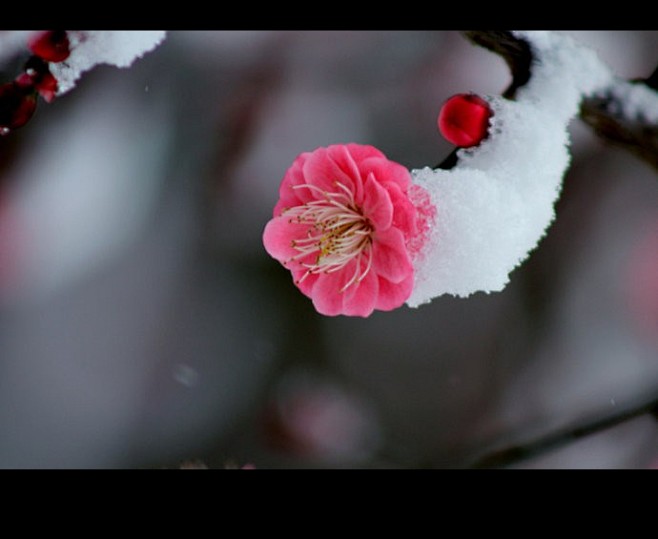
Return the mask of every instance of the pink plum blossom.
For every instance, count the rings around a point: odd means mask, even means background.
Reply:
[[[285,174],[279,190],[280,198],[263,233],[264,246],[268,253],[291,271],[296,286],[311,299],[318,312],[327,316],[344,315],[367,317],[375,310],[389,311],[401,306],[410,296],[414,283],[414,271],[409,245],[416,246],[419,232],[418,211],[410,199],[411,175],[405,167],[387,159],[383,153],[371,146],[352,143],[319,148],[299,155]]]

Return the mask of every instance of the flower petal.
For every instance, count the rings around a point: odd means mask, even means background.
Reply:
[[[344,192],[337,186],[337,182],[341,183],[352,193],[356,192],[358,178],[353,178],[346,172],[333,160],[329,154],[329,150],[325,148],[320,148],[309,155],[302,168],[304,177],[306,183],[314,186],[325,192]],[[307,190],[313,194],[313,198],[321,198],[316,190]],[[298,189],[301,191],[306,189]]]
[[[365,174],[373,173],[378,181],[383,182],[395,182],[405,191],[411,183],[411,176],[409,170],[398,163],[389,160],[382,156],[382,158],[371,157],[366,159],[359,164],[360,171]]]
[[[379,287],[379,279],[375,273],[371,271],[360,281],[351,286],[343,293],[345,296],[343,300],[343,310],[342,314],[350,316],[355,316],[368,317],[374,310],[378,301]]]
[[[279,188],[279,200],[274,209],[273,216],[278,216],[287,208],[294,207],[298,205],[303,204],[315,199],[315,195],[308,189],[303,189],[295,188],[295,186],[306,183],[303,172],[303,166],[310,154],[308,151],[299,155],[286,172]]]
[[[347,281],[346,273],[341,271],[340,272],[319,274],[311,293],[313,304],[318,312],[327,316],[334,316],[342,314],[343,306],[343,295],[340,291]]]
[[[305,224],[299,224],[291,220],[286,215],[281,215],[270,220],[265,227],[263,234],[263,243],[266,250],[272,257],[285,264],[292,258],[300,253],[293,246],[293,241],[307,237],[309,225]]]
[[[386,230],[391,226],[393,217],[393,206],[388,192],[375,178],[371,172],[365,181],[362,209],[363,213],[377,230]]]
[[[417,209],[410,200],[408,195],[403,191],[397,183],[391,182],[384,182],[384,187],[387,191],[391,201],[393,209],[393,226],[401,230],[407,239],[413,237],[417,232]]]
[[[380,276],[393,283],[400,283],[410,275],[413,275],[413,266],[406,248],[403,234],[399,229],[391,228],[385,231],[376,233],[373,246],[373,270]]]
[[[301,268],[297,269],[293,269],[292,272],[294,283],[299,289],[303,294],[312,299],[312,290],[319,276],[318,274],[310,274],[306,275],[307,271],[307,268]]]
[[[403,305],[410,296],[414,285],[414,276],[410,275],[401,282],[394,284],[387,280],[381,277],[378,278],[378,284],[379,284],[377,301],[375,307],[376,309],[384,311],[390,311]]]
[[[372,146],[351,143],[344,145],[332,145],[327,148],[328,154],[335,162],[354,182],[354,186],[353,193],[355,200],[358,205],[362,204],[363,194],[362,186],[368,175],[368,169],[364,169],[360,164],[365,160],[375,158],[386,160],[384,154]]]
[[[377,301],[379,281],[376,275],[371,270],[362,281],[353,283],[343,291],[343,289],[355,273],[357,261],[353,260],[342,271],[319,274],[311,293],[314,306],[319,313],[329,316],[343,315],[368,317],[373,311]]]
[[[381,158],[386,160],[385,155],[379,150],[373,146],[369,145],[364,145],[353,143],[350,143],[343,145],[349,152],[352,157],[359,167],[359,170],[363,171],[362,162],[367,159],[372,158]]]

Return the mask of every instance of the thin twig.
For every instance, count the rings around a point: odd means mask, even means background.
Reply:
[[[646,117],[640,115],[634,118],[628,118],[623,115],[623,104],[620,98],[611,93],[606,93],[586,98],[582,102],[580,115],[584,122],[590,126],[599,137],[634,154],[647,162],[654,168],[658,170],[658,126],[647,121]],[[658,93],[656,93],[656,107],[658,107]],[[631,84],[643,84],[640,82],[635,82]]]
[[[515,37],[511,31],[464,31],[464,35],[474,43],[500,55],[506,62],[510,70],[512,77],[512,82],[502,94],[504,98],[513,99],[517,89],[527,83],[531,75],[531,66],[533,59],[530,44],[524,40]]]
[[[613,415],[591,419],[580,424],[555,432],[534,440],[494,451],[478,459],[471,467],[475,468],[487,468],[504,467],[522,460],[534,457],[571,442],[598,433],[627,421],[651,413],[658,421],[658,398],[654,397],[651,401],[641,403]]]
[[[644,80],[644,84],[651,88],[655,90],[658,90],[658,65],[654,71],[653,71],[651,75]]]

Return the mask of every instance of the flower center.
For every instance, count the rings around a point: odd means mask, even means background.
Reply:
[[[308,255],[314,255],[315,259],[313,263],[305,262],[301,265],[308,269],[297,282],[301,283],[311,274],[336,272],[346,267],[349,262],[356,259],[355,271],[345,285],[341,288],[340,293],[364,279],[370,270],[372,263],[372,235],[374,230],[370,222],[355,203],[353,194],[343,183],[335,182],[340,191],[331,193],[322,190],[316,186],[307,184],[296,185],[292,188],[307,188],[317,192],[322,197],[305,204],[284,210],[283,214],[289,216],[289,222],[309,225],[306,237],[292,241],[291,245],[298,253],[290,261],[308,258]],[[367,262],[362,269],[362,254],[367,254]]]

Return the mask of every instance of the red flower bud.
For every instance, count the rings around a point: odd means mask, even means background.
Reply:
[[[448,141],[457,146],[466,148],[478,145],[488,135],[489,120],[492,115],[491,108],[485,100],[474,94],[457,94],[445,101],[438,116],[438,126],[441,133]]]
[[[27,91],[29,89],[34,89],[49,103],[53,101],[56,95],[58,88],[58,81],[50,71],[49,64],[39,57],[34,55],[28,59],[25,65],[25,71],[14,80],[16,84]]]
[[[0,134],[7,134],[12,130],[22,126],[31,118],[36,108],[36,95],[31,87],[24,87],[14,82],[0,85]]]
[[[28,47],[34,54],[47,61],[52,62],[60,62],[66,59],[70,54],[70,44],[66,32],[61,30],[47,31],[40,32],[32,36],[28,42]]]
[[[58,83],[56,78],[49,72],[41,77],[39,81],[35,86],[38,92],[45,101],[49,103],[52,102],[55,98],[56,93],[58,89]]]
[[[23,89],[26,93],[33,89],[35,85],[35,78],[34,76],[24,72],[17,77],[14,81],[17,87]]]

